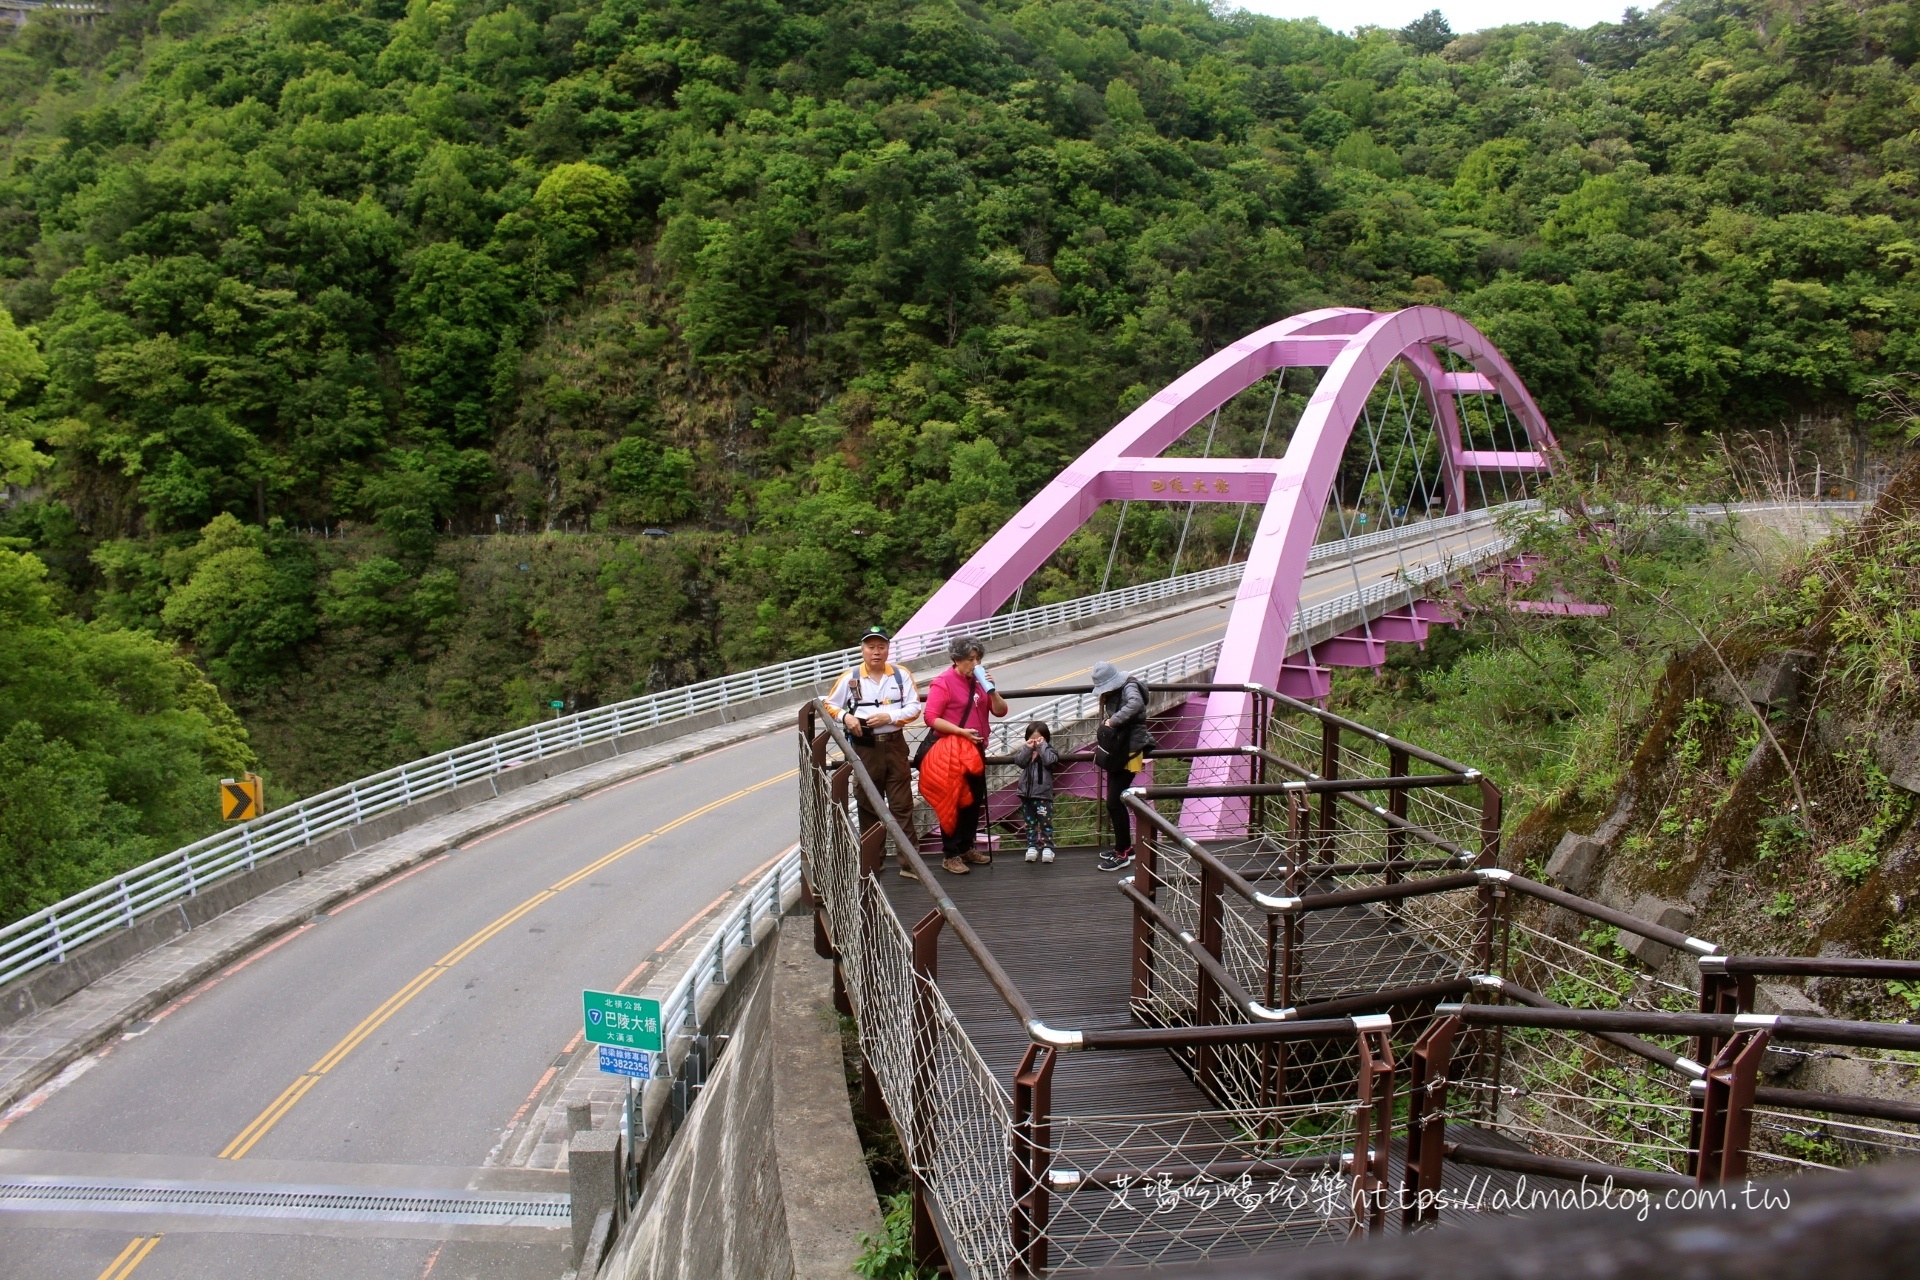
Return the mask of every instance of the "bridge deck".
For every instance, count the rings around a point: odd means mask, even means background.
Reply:
[[[1096,850],[1069,848],[1054,865],[1026,864],[1017,849],[964,876],[948,876],[933,865],[943,887],[1044,1019],[1067,1028],[1129,1026],[1132,911],[1115,886],[1122,875],[1098,870]],[[1205,1110],[1213,1105],[1168,1053],[1142,1052],[1061,1055],[1053,1078],[1053,1111],[1063,1114]],[[1003,1081],[1010,1082],[1030,1039],[966,950],[942,931],[939,987],[989,1068]],[[897,913],[909,926],[932,908],[925,887],[889,872],[882,880]]]
[[[1026,864],[1017,850],[961,877],[933,873],[1041,1016],[1056,1026],[1084,1028],[1129,1026],[1131,910],[1115,886],[1120,874],[1098,871],[1095,849],[1066,849],[1052,866]],[[1186,1205],[1166,1214],[1087,1203],[1059,1196],[1049,1232],[1055,1270],[1199,1262],[1220,1250],[1229,1255],[1344,1238],[1345,1225],[1329,1219],[1298,1218],[1280,1225],[1267,1213],[1214,1212]],[[1051,1111],[1056,1117],[1214,1112],[1215,1106],[1167,1051],[1061,1055],[1055,1068]],[[1009,1086],[1030,1039],[966,950],[942,932],[938,980],[946,999],[990,1070]],[[1457,1223],[1479,1216],[1469,1205],[1491,1192],[1512,1191],[1518,1179],[1511,1173],[1448,1165],[1443,1183],[1456,1200],[1441,1208],[1442,1221]],[[897,876],[890,865],[881,882],[898,915],[910,926],[932,908],[925,887]],[[1167,1153],[1163,1138],[1144,1131],[1136,1141],[1123,1140],[1106,1157],[1114,1164],[1150,1167]],[[1456,1122],[1447,1129],[1450,1141],[1517,1151],[1524,1149],[1497,1133]],[[1215,1133],[1190,1124],[1185,1133],[1195,1157],[1234,1137],[1231,1124]],[[1390,1186],[1402,1183],[1404,1142],[1397,1134],[1390,1143]],[[1543,1188],[1561,1184],[1537,1177],[1529,1181]]]

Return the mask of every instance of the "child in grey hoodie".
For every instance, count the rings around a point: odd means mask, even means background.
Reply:
[[[1050,730],[1044,722],[1034,722],[1027,726],[1024,745],[1015,752],[1014,762],[1021,770],[1017,791],[1022,803],[1023,816],[1028,833],[1028,845],[1024,861],[1050,864],[1056,861],[1051,813],[1054,796],[1053,771],[1059,764],[1059,756],[1050,743]]]

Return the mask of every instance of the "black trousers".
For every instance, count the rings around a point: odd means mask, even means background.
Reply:
[[[980,820],[985,806],[984,776],[970,776],[966,778],[967,798],[959,808],[954,831],[942,833],[943,858],[961,857],[974,848],[977,841]]]
[[[1124,801],[1124,792],[1133,785],[1137,774],[1123,767],[1107,770],[1107,811],[1114,838],[1114,848],[1123,853],[1130,848],[1132,842],[1130,821],[1131,813]]]

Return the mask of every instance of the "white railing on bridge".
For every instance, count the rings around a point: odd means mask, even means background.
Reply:
[[[74,949],[132,923],[156,907],[196,895],[217,880],[254,868],[258,862],[432,796],[562,752],[746,703],[770,695],[812,688],[844,671],[860,656],[857,648],[848,648],[661,691],[528,726],[381,771],[306,798],[173,851],[0,928],[0,984],[67,957]],[[897,639],[894,652],[902,661],[944,651],[953,638],[964,633],[990,640],[1039,631],[1098,615],[1230,587],[1239,581],[1244,565],[1237,563]],[[1310,563],[1319,563],[1401,539],[1414,543],[1493,523],[1528,504],[1512,503],[1321,544],[1310,555]],[[1368,591],[1396,589],[1390,581]]]

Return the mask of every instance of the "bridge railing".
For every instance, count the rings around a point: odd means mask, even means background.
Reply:
[[[1049,1029],[958,908],[934,887],[934,875],[889,816],[862,838],[855,828],[849,792],[857,785],[872,804],[885,804],[837,726],[809,705],[800,732],[802,845],[819,920],[861,1030],[863,1045],[921,1192],[938,1220],[939,1242],[916,1236],[918,1247],[947,1249],[974,1276],[993,1277],[1151,1264],[1173,1248],[1190,1258],[1348,1235],[1355,1223],[1348,1174],[1356,1168],[1377,1181],[1385,1174],[1384,1119],[1392,1107],[1391,1068],[1380,1056],[1385,1020],[1336,1019],[1248,1029],[1187,1027],[1065,1030]],[[1051,1086],[1060,1051],[1217,1053],[1211,1042],[1221,1030],[1285,1044],[1325,1041],[1335,1056],[1344,1044],[1356,1059],[1350,1079],[1370,1081],[1374,1092],[1225,1110],[1182,1111],[1162,1098],[1115,1097],[1111,1108],[1055,1108]],[[939,982],[941,930],[951,931],[1034,1040],[1010,1081],[996,1077],[956,1016]],[[1317,1182],[1322,1195],[1155,1201],[1166,1185],[1229,1172]],[[934,910],[907,924],[877,880],[887,846],[919,872]]]
[[[226,877],[252,869],[262,860],[448,791],[562,753],[704,714],[719,713],[770,695],[813,688],[845,671],[860,656],[856,647],[775,664],[642,696],[541,722],[391,768],[295,802],[249,822],[233,825],[0,928],[0,984],[64,959],[79,946],[124,927],[158,907],[195,895]],[[1078,599],[1045,605],[927,634],[899,638],[895,651],[903,660],[943,651],[961,632],[995,638],[1032,633],[1087,618],[1233,585],[1244,566],[1234,564]],[[1520,504],[1508,504],[1316,546],[1312,556],[1322,561],[1404,538],[1425,539],[1496,523]]]

